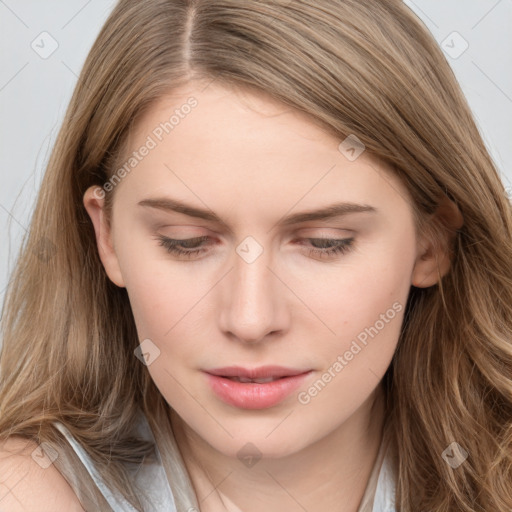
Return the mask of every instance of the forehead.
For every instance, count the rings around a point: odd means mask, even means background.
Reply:
[[[304,207],[313,206],[317,201],[341,200],[350,192],[350,200],[376,201],[389,186],[404,198],[408,195],[390,169],[364,152],[355,160],[349,159],[339,145],[344,141],[328,133],[304,114],[262,93],[236,88],[227,88],[214,82],[207,86],[197,82],[191,82],[167,95],[151,106],[137,122],[128,140],[128,155],[145,146],[150,147],[136,163],[128,181],[132,181],[141,194],[164,190],[182,190],[189,198],[191,193],[206,201],[214,193],[225,204],[233,204],[236,199],[240,202],[253,202],[257,198],[260,206],[273,204],[276,199],[301,201]]]
[[[282,152],[286,152],[286,144],[309,141],[308,148],[319,149],[320,145],[332,146],[338,139],[327,134],[312,117],[276,100],[266,93],[252,89],[221,85],[214,82],[208,85],[193,81],[162,97],[150,107],[138,121],[130,139],[143,137],[152,131],[157,139],[164,139],[172,144],[173,139],[194,137],[204,150],[212,146],[216,147],[220,141],[234,145],[241,142],[252,142],[246,149],[261,152],[264,148],[279,147]]]

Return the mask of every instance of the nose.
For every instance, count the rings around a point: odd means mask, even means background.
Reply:
[[[243,253],[235,253],[233,260],[234,266],[223,281],[221,291],[223,299],[219,316],[219,327],[225,335],[245,343],[257,343],[269,338],[267,336],[286,330],[289,318],[285,301],[285,285],[276,276],[276,270],[270,267],[270,251],[265,250],[253,261],[244,258]]]

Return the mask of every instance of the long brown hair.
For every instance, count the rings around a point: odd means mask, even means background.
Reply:
[[[510,511],[512,502],[512,214],[504,188],[452,70],[430,33],[402,1],[316,0],[146,0],[121,0],[105,23],[83,67],[44,177],[29,230],[8,290],[2,323],[3,345],[0,370],[0,438],[17,435],[54,444],[60,453],[56,463],[88,510],[109,510],[75,455],[52,423],[60,420],[85,448],[105,480],[139,510],[141,506],[122,463],[139,463],[152,454],[152,445],[134,438],[131,432],[138,410],[144,411],[155,433],[180,512],[199,507],[171,431],[164,401],[144,366],[136,361],[133,351],[139,344],[126,290],[116,287],[108,278],[99,259],[93,227],[81,201],[88,186],[106,184],[122,157],[124,140],[139,116],[161,96],[195,77],[263,92],[302,112],[340,139],[356,134],[372,155],[391,165],[410,192],[418,219],[428,219],[446,195],[458,206],[465,224],[455,233],[452,267],[437,286],[411,288],[397,350],[384,380],[397,460],[397,511]],[[469,454],[456,470],[441,455],[455,441]]]

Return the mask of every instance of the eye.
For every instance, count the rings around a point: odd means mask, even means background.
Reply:
[[[190,258],[206,251],[208,250],[197,244],[207,241],[209,237],[205,236],[197,237],[189,239],[173,239],[159,235],[157,238],[162,246],[166,248],[167,252],[178,256],[183,256],[187,258]]]
[[[305,240],[312,242],[313,248],[309,247],[307,250],[309,256],[319,256],[322,258],[326,257],[328,258],[347,253],[353,248],[354,237],[343,239],[319,238],[306,238]]]
[[[202,246],[210,237],[204,236],[187,239],[174,239],[159,235],[157,239],[160,245],[164,247],[168,253],[181,257],[190,258],[209,251]],[[309,256],[316,256],[329,258],[349,252],[353,247],[354,237],[343,239],[319,238],[309,238],[301,239],[310,243],[314,247],[308,246],[307,251]]]

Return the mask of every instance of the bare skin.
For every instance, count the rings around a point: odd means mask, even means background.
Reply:
[[[92,186],[83,199],[95,227],[100,256],[110,280],[128,291],[140,341],[148,339],[160,352],[147,369],[169,405],[172,425],[203,512],[304,512],[355,512],[360,503],[380,445],[385,414],[381,381],[395,352],[410,286],[433,286],[449,268],[449,259],[415,231],[410,198],[404,186],[389,169],[365,152],[352,161],[339,147],[340,141],[306,118],[263,95],[231,90],[192,82],[154,105],[139,121],[129,140],[130,152],[142,147],[157,127],[193,95],[198,105],[155,145],[116,186],[111,226],[106,223],[101,194]],[[273,407],[248,411],[220,400],[208,385],[204,370],[233,364],[251,368],[273,364],[312,371],[298,390]],[[283,223],[283,218],[296,213],[320,209],[340,201],[373,207],[374,211],[353,212],[331,218]],[[215,213],[220,220],[198,218],[139,202],[157,198],[171,198]],[[202,248],[202,252],[189,258],[173,254],[160,244],[159,236],[182,240],[205,236],[204,241],[181,249]],[[347,250],[330,255],[311,239],[353,240]],[[237,454],[248,443],[256,446],[262,458],[250,468]],[[353,357],[344,356],[372,325],[377,331]],[[250,236],[250,251],[263,250],[250,264],[236,250]],[[310,388],[328,372],[332,377],[317,394]],[[339,355],[345,360],[342,370],[333,369]]]

